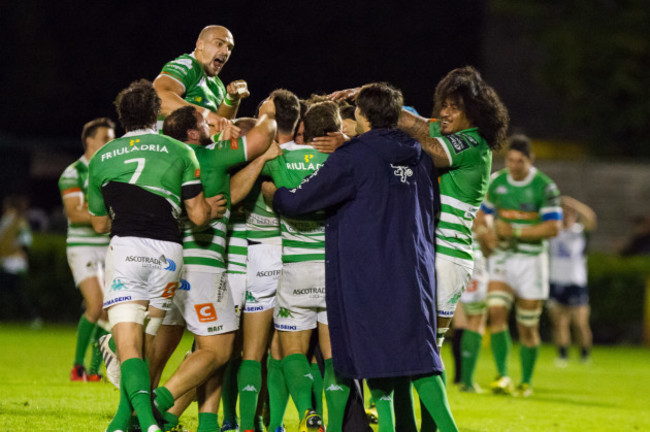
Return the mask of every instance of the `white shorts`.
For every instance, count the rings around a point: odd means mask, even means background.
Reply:
[[[472,273],[472,269],[444,258],[439,253],[436,257],[436,287],[437,315],[441,317],[452,318],[455,311],[456,306],[463,291],[471,279]]]
[[[274,326],[276,330],[285,331],[299,331],[317,328],[317,323],[328,324],[326,309],[325,290],[325,264],[321,262],[302,262],[284,264],[280,278],[274,313]]]
[[[512,288],[516,297],[531,300],[544,300],[549,298],[549,268],[548,255],[544,253],[536,255],[515,254],[496,250],[490,257],[489,261],[490,281],[504,282]]]
[[[242,273],[227,273],[228,282],[235,309],[237,316],[241,316],[245,303],[246,293],[247,275]]]
[[[163,321],[163,325],[186,325],[187,329],[195,335],[202,336],[208,336],[236,331],[239,327],[239,320],[235,310],[225,271],[213,272],[207,272],[184,269],[179,287],[173,300],[173,305]]]
[[[258,244],[248,246],[247,281],[245,299],[244,313],[251,313],[260,312],[273,309],[275,304],[275,298],[278,285],[278,281],[282,268],[282,245]]]
[[[471,279],[461,296],[460,301],[465,307],[465,312],[470,315],[483,313],[487,307],[486,301],[489,276],[487,265],[487,261],[479,250],[478,253],[474,253],[474,268]]]
[[[72,273],[75,284],[78,287],[82,281],[88,278],[93,277],[101,278],[103,275],[104,264],[107,251],[107,246],[96,247],[98,246],[75,246],[68,247],[66,252],[68,263]],[[103,280],[100,280],[100,285],[103,285]]]
[[[135,237],[124,237],[114,236],[110,242],[106,258],[105,289],[103,308],[107,308],[113,305],[127,302],[140,301],[148,301],[151,306],[167,311],[171,306],[171,301],[177,288],[183,262],[182,245],[174,242]]]

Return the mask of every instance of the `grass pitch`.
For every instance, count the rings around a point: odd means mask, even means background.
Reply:
[[[543,346],[536,368],[533,397],[525,399],[484,394],[478,395],[459,393],[455,387],[449,385],[448,392],[452,411],[462,432],[529,431],[650,431],[650,349],[637,347],[595,347],[592,364],[581,364],[574,358],[566,368],[559,369],[553,364],[554,352],[550,346]],[[119,393],[110,383],[73,383],[68,380],[73,357],[76,330],[73,326],[47,325],[37,332],[23,325],[0,323],[0,431],[104,431],[117,407]],[[490,349],[484,346],[477,370],[477,382],[487,390],[495,372]],[[165,372],[163,382],[174,370],[191,344],[191,338],[186,336]],[[180,420],[189,430],[197,430],[196,407],[194,403]],[[285,419],[289,432],[297,431],[298,414],[291,402]],[[516,345],[510,363],[512,379],[519,378],[518,351]],[[452,364],[449,350],[447,346],[443,351],[446,365]]]

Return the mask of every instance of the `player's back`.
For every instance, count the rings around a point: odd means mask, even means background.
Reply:
[[[182,187],[200,187],[198,164],[192,151],[187,145],[166,136],[160,135],[151,130],[140,130],[132,132],[112,141],[97,151],[90,162],[89,208],[94,215],[106,215],[109,210],[113,221],[111,234],[124,236],[135,235],[148,238],[180,242],[178,219],[181,213]]]

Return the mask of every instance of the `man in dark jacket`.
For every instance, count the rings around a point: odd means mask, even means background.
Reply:
[[[273,196],[273,207],[278,213],[296,217],[324,208],[328,213],[326,232],[326,297],[334,367],[338,374],[347,378],[366,378],[377,403],[380,424],[393,421],[392,410],[393,379],[399,377],[411,377],[422,400],[442,432],[457,430],[448,405],[445,389],[440,374],[443,368],[436,342],[435,267],[434,227],[435,223],[436,173],[432,160],[422,149],[418,142],[396,128],[403,102],[401,93],[387,84],[368,84],[358,93],[356,115],[359,135],[336,150],[322,167],[295,189],[280,188],[273,194],[274,187],[266,185],[266,193]]]

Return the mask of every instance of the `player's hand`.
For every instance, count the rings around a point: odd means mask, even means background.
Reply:
[[[504,240],[508,240],[512,238],[514,234],[514,229],[512,225],[502,220],[498,219],[494,223],[496,234],[499,238]]]
[[[341,102],[349,100],[354,100],[359,92],[361,88],[359,86],[355,88],[351,88],[343,90],[336,91],[328,95],[328,99],[337,102]]]
[[[261,187],[261,191],[264,198],[267,204],[271,207],[272,207],[274,195],[277,189],[276,185],[273,182],[269,181],[263,181]]]
[[[245,98],[249,97],[250,93],[248,89],[246,81],[242,80],[236,80],[228,84],[227,88],[228,98],[233,101],[238,101]]]
[[[341,132],[328,132],[326,136],[317,137],[312,140],[312,146],[322,153],[332,153],[345,142],[351,140],[348,136]]]
[[[223,132],[220,137],[220,140],[224,140],[225,141],[239,138],[241,135],[241,129],[232,123],[229,123],[223,131]]]
[[[206,117],[206,121],[210,128],[210,135],[214,135],[226,129],[227,126],[232,123],[229,119],[218,115],[210,110]]]
[[[206,200],[210,206],[211,210],[210,213],[210,219],[217,219],[222,217],[225,215],[227,208],[227,202],[223,194],[219,194],[212,197],[206,198]]]
[[[258,116],[260,117],[263,115],[268,115],[266,116],[274,120],[275,116],[275,104],[272,97],[268,97],[268,98],[264,100],[259,109]]]
[[[274,159],[283,153],[282,149],[280,147],[276,141],[273,141],[267,150],[260,156],[264,161],[268,161]]]

